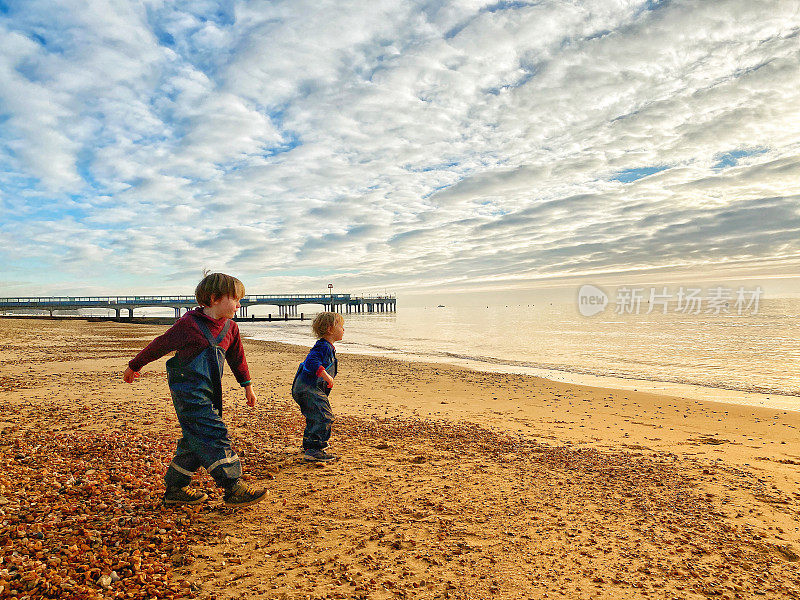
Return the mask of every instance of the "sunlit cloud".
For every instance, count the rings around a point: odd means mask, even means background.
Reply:
[[[321,289],[331,278],[341,290],[513,287],[563,278],[672,269],[741,269],[750,278],[763,263],[765,276],[780,277],[800,248],[796,233],[800,225],[800,60],[800,15],[792,2],[715,2],[593,1],[579,2],[372,2],[367,10],[337,2],[146,2],[139,4],[31,0],[0,2],[0,249],[4,294],[190,289],[204,267],[236,273],[254,293]]]

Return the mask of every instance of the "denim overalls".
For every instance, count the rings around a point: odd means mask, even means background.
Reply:
[[[303,437],[303,450],[322,450],[328,446],[328,441],[331,435],[331,425],[334,419],[328,398],[330,391],[324,379],[317,377],[313,383],[307,381],[301,376],[304,368],[304,363],[300,363],[292,385],[292,397],[297,402],[306,421],[306,425]],[[334,352],[331,362],[324,367],[331,377],[335,377],[337,373],[338,363]]]
[[[169,385],[178,420],[184,436],[178,441],[176,453],[165,475],[166,487],[184,487],[190,483],[192,474],[202,465],[213,478],[219,487],[228,487],[241,477],[241,464],[238,456],[232,451],[227,429],[221,418],[222,408],[222,389],[221,380],[226,353],[219,345],[230,328],[230,321],[226,322],[218,337],[213,338],[207,326],[200,318],[194,317],[198,327],[210,344],[187,364],[174,357],[168,360],[166,364]]]

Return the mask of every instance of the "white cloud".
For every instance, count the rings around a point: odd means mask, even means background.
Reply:
[[[797,253],[798,180],[800,16],[791,2],[771,2],[770,9],[742,0],[651,4],[644,2],[373,2],[367,8],[335,2],[147,2],[142,5],[96,0],[84,11],[68,3],[38,0],[0,16],[0,180],[2,253],[37,256],[54,270],[101,263],[152,280],[194,279],[201,266],[227,269],[258,281],[262,291],[308,287],[336,272],[337,286],[415,286],[474,281],[516,284],[524,279],[684,265],[782,260]],[[666,170],[636,179],[647,167]]]

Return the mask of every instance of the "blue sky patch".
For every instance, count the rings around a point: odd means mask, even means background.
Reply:
[[[497,95],[504,90],[522,87],[532,80],[539,73],[539,66],[527,66],[521,65],[521,69],[525,70],[524,74],[515,81],[483,90],[486,93],[493,95]]]
[[[635,168],[624,170],[610,178],[611,181],[619,181],[623,183],[629,183],[654,174],[669,168],[668,164],[659,166]]]
[[[752,156],[766,153],[768,150],[761,148],[755,148],[757,149],[743,150],[736,150],[716,155],[714,159],[718,162],[712,166],[713,170],[719,170],[737,165],[740,159]]]
[[[481,12],[487,12],[492,13],[504,10],[513,10],[530,7],[535,4],[531,2],[517,1],[500,1],[493,4],[481,8]]]
[[[445,185],[437,186],[435,187],[429,192],[425,194],[421,197],[423,200],[428,198],[432,196],[438,192],[447,188],[451,186],[453,184],[447,184]]]
[[[639,13],[653,11],[667,7],[670,3],[670,0],[646,0],[643,4],[638,10]]]
[[[285,141],[283,143],[267,148],[262,155],[265,158],[273,157],[279,154],[285,154],[302,145],[301,140],[295,134],[284,131],[282,135]]]
[[[407,165],[403,168],[411,172],[427,172],[444,170],[448,170],[459,165],[459,161],[450,161],[446,162],[440,163],[419,168],[417,168]]]

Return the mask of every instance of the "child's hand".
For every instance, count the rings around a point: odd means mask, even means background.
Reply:
[[[256,396],[252,389],[252,385],[247,385],[244,389],[245,393],[245,397],[247,402],[247,407],[254,407],[256,400]]]
[[[139,377],[139,372],[135,372],[128,366],[123,374],[123,380],[127,383],[133,383],[135,379]]]
[[[332,377],[326,372],[322,372],[324,373],[321,375],[323,379],[326,383],[327,387],[330,389],[333,387],[334,381]]]

